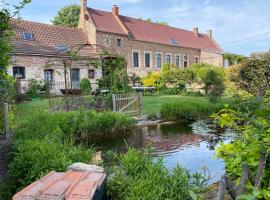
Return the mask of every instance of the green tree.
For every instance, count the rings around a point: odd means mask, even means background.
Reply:
[[[6,1],[2,0],[0,3],[0,9],[1,7],[0,14],[0,95],[0,121],[3,122],[2,117],[4,112],[3,109],[2,103],[5,102],[10,102],[12,98],[13,81],[11,77],[8,75],[7,70],[8,66],[10,62],[10,53],[12,50],[10,43],[11,38],[13,34],[11,26],[10,21],[11,18],[18,17],[20,12],[25,6],[27,4],[31,2],[31,0],[24,0],[20,1],[18,5],[11,6],[10,4],[6,3]],[[3,123],[0,123],[0,133],[3,128]],[[13,7],[12,9],[9,7]],[[13,12],[11,11],[9,10],[13,10]]]
[[[270,53],[265,53],[267,54],[262,54],[255,56],[252,57],[243,61],[241,65],[239,67],[238,71],[236,75],[230,77],[233,82],[235,82],[238,87],[256,96],[263,96],[265,95],[267,90],[270,89]]]
[[[80,6],[75,4],[72,5],[63,7],[61,10],[59,10],[57,14],[52,21],[53,24],[56,25],[62,25],[68,27],[77,27],[79,22],[80,14]]]
[[[168,23],[163,21],[158,21],[154,22],[151,18],[147,18],[145,21],[159,24],[164,25],[168,25]],[[138,18],[142,20],[144,19],[142,18]]]
[[[210,101],[215,102],[219,96],[220,97],[221,97],[225,89],[224,80],[220,73],[213,69],[209,69],[211,70],[208,70],[203,78],[203,81],[205,85],[205,91],[208,96]]]

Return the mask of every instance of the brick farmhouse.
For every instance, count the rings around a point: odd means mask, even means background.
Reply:
[[[121,55],[126,59],[127,65],[127,71],[129,75],[135,74],[139,76],[146,76],[148,72],[161,70],[161,66],[165,63],[173,64],[180,68],[183,68],[195,63],[208,63],[217,66],[224,66],[223,49],[216,43],[212,35],[212,30],[208,30],[206,34],[199,33],[198,28],[193,28],[192,31],[181,29],[120,15],[120,10],[118,6],[113,6],[112,11],[110,12],[93,9],[87,6],[87,0],[81,0],[81,13],[78,28],[70,28],[20,20],[12,20],[12,24],[15,34],[12,40],[12,44],[14,47],[11,64],[9,68],[9,73],[22,81],[31,79],[44,80],[55,82],[64,82],[63,70],[63,66],[60,61],[63,56],[60,49],[74,47],[88,43],[92,44],[93,48],[86,48],[79,52],[81,56],[90,57],[94,57],[99,46],[109,49]],[[68,77],[75,83],[84,78],[89,78],[94,86],[102,75],[101,69],[96,69],[86,64],[84,65],[73,63],[72,70]],[[49,68],[45,67],[47,62],[54,59],[59,61]]]

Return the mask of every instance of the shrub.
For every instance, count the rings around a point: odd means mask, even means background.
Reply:
[[[32,80],[29,80],[28,85],[28,87],[26,91],[26,96],[29,98],[37,97],[42,87],[42,83],[41,82],[34,79],[30,79]]]
[[[160,73],[158,72],[149,72],[147,76],[148,77],[146,77],[142,79],[143,86],[148,87],[156,87],[158,86],[158,82],[160,78]]]
[[[146,199],[161,200],[165,199],[186,200],[192,199],[189,192],[193,188],[198,188],[192,184],[196,181],[192,181],[193,177],[188,171],[183,168],[179,165],[174,168],[171,173],[167,168],[164,167],[162,159],[158,159],[155,163],[153,159],[149,153],[150,152],[144,151],[140,152],[134,149],[130,149],[126,154],[120,155],[119,160],[119,166],[112,169],[113,174],[111,179],[109,179],[108,184],[108,193],[112,199],[122,200],[131,199]]]
[[[217,98],[221,97],[225,89],[224,80],[225,79],[221,76],[223,75],[219,73],[215,70],[211,69],[206,72],[206,73],[202,78],[205,85],[205,91],[208,96],[210,101],[214,102],[218,99]]]
[[[80,87],[83,92],[83,94],[88,95],[90,94],[92,90],[91,83],[89,80],[90,79],[85,78],[83,79],[82,79],[80,83]]]

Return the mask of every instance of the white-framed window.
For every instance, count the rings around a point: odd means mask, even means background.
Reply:
[[[168,53],[166,55],[166,62],[167,64],[171,64],[172,56],[172,54]]]
[[[18,79],[25,79],[26,78],[25,73],[25,67],[18,66],[14,66],[13,69],[13,76]]]
[[[44,80],[47,82],[52,82],[53,80],[53,70],[51,69],[45,69],[44,72]]]
[[[158,68],[162,68],[162,53],[158,52],[156,54],[156,67]]]
[[[136,50],[133,50],[132,53],[132,64],[134,68],[139,68],[140,66],[140,51]]]
[[[117,47],[120,47],[118,48],[122,47],[122,39],[121,38],[117,38],[116,43]]]
[[[180,54],[175,54],[175,65],[179,68],[181,64],[180,65],[181,61],[181,57]]]
[[[152,65],[152,53],[147,51],[145,51],[144,54],[144,65],[146,68],[150,68]]]
[[[183,64],[184,68],[188,67],[189,63],[189,55],[188,54],[184,54],[183,57]]]
[[[196,56],[195,59],[195,63],[198,64],[200,63],[200,60],[199,56]]]

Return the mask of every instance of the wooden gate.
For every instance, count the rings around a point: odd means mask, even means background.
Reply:
[[[114,94],[112,95],[113,105],[113,111],[115,112],[119,112],[132,116],[141,116],[142,112],[142,93],[136,93],[134,94]]]

